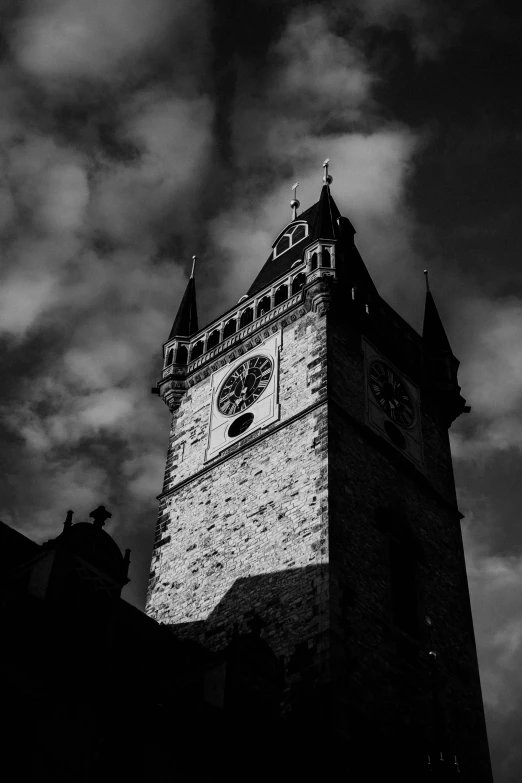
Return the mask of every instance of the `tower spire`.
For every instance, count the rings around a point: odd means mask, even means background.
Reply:
[[[424,270],[426,281],[426,296],[422,338],[424,346],[431,351],[448,353],[452,354],[452,350],[429,286],[428,271]]]
[[[193,261],[191,274],[176,316],[169,336],[169,340],[176,336],[185,337],[189,337],[198,331],[198,324],[194,272],[196,260],[196,256],[192,256]]]

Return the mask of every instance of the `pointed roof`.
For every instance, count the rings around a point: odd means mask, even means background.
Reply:
[[[318,239],[324,239],[331,240],[340,238],[340,230],[337,224],[340,213],[330,193],[329,185],[323,185],[319,201],[305,211],[289,224],[303,222],[308,223],[308,236],[285,252],[274,258],[272,252],[249,289],[246,295],[251,296],[291,269],[294,262],[302,258],[304,249],[312,242]]]
[[[169,336],[169,340],[176,336],[189,337],[198,331],[197,307],[196,300],[195,281],[193,275],[191,275],[181,302]]]
[[[340,213],[334,200],[331,196],[329,185],[324,184],[322,188],[320,198],[316,205],[316,211],[310,237],[310,242],[319,239],[337,239],[339,236],[339,229],[336,221],[340,218]]]
[[[448,352],[453,353],[447,336],[430,290],[426,290],[426,297],[424,317],[422,339],[425,346],[433,351]]]

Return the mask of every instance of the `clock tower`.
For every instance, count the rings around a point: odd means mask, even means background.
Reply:
[[[172,425],[152,563],[147,612],[181,638],[197,642],[218,657],[228,651],[223,720],[235,712],[239,748],[252,715],[273,733],[256,748],[256,768],[294,770],[305,776],[342,769],[346,780],[443,780],[491,783],[492,779],[448,430],[455,418],[468,411],[457,381],[457,364],[428,286],[422,337],[381,298],[355,245],[353,224],[340,213],[330,192],[331,179],[327,165],[319,201],[298,216],[294,198],[292,221],[282,229],[256,279],[238,303],[202,329],[197,324],[194,275],[190,279],[163,354],[163,372],[155,390],[172,411]]]

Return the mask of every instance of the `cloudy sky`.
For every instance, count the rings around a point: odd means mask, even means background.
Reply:
[[[249,286],[290,213],[291,184],[298,178],[303,209],[319,197],[323,158],[330,156],[335,200],[356,226],[358,246],[381,293],[415,328],[421,328],[424,266],[429,268],[432,287],[461,365],[460,380],[472,413],[453,425],[452,440],[484,694],[496,783],[521,780],[522,762],[518,730],[522,716],[522,535],[518,529],[522,495],[522,277],[520,270],[520,216],[521,110],[519,77],[522,28],[518,8],[510,15],[488,0],[339,0],[319,3],[285,0],[1,0],[0,163],[0,385],[0,518],[41,542],[58,533],[69,507],[80,522],[101,502],[114,513],[108,528],[122,547],[133,547],[132,583],[126,590],[128,600],[141,607],[169,431],[169,410],[149,392],[161,373],[161,355],[195,252],[201,323],[234,304]]]

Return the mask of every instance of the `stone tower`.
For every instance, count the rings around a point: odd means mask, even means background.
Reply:
[[[462,541],[448,436],[449,425],[467,409],[457,381],[457,364],[428,286],[422,337],[381,298],[356,247],[352,223],[341,215],[331,195],[327,169],[319,201],[283,228],[255,281],[238,303],[203,329],[197,327],[194,277],[190,279],[164,353],[164,367],[156,391],[172,411],[172,428],[154,549],[147,609],[152,617],[217,653],[239,637],[255,637],[280,661],[281,681],[276,711],[271,713],[288,766],[306,773],[346,768],[345,780],[379,780],[384,773],[411,781],[454,779],[490,783],[492,779]],[[261,755],[275,763],[274,751],[264,745]],[[256,693],[270,687],[261,673]]]

